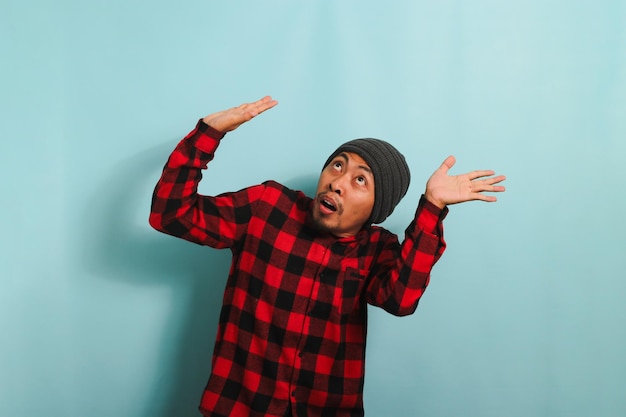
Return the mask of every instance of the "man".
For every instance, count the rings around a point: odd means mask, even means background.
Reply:
[[[178,145],[170,157],[154,192],[150,224],[159,231],[216,248],[231,248],[233,259],[224,296],[209,380],[201,400],[200,410],[204,416],[360,416],[364,414],[362,401],[368,302],[395,315],[412,315],[429,281],[430,271],[445,249],[442,221],[447,213],[447,205],[473,200],[496,201],[495,197],[483,193],[504,191],[503,176],[494,176],[494,171],[476,171],[456,176],[446,174],[456,161],[450,156],[431,177],[402,243],[390,232],[373,224],[383,222],[408,190],[410,175],[404,157],[391,145],[379,139],[357,139],[341,145],[324,163],[314,199],[271,180],[236,192],[212,196],[198,195],[197,188],[201,175],[225,134],[277,104],[270,96],[260,100],[206,116]]]

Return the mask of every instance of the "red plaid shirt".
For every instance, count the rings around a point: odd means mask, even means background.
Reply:
[[[315,231],[310,226],[310,208],[313,201],[301,192],[291,190],[273,181],[213,197],[196,194],[202,171],[211,160],[223,134],[201,122],[182,140],[171,155],[154,192],[150,223],[157,230],[203,245],[232,249],[233,260],[225,291],[212,363],[212,371],[201,401],[200,410],[205,416],[283,416],[290,405],[295,416],[362,416],[367,313],[367,303],[380,307],[395,315],[413,314],[429,280],[430,271],[445,249],[442,221],[448,211],[436,207],[422,197],[414,221],[407,227],[405,240],[400,244],[396,235],[378,226],[365,227],[354,237],[338,238]]]

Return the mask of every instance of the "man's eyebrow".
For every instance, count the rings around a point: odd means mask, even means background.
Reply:
[[[365,165],[358,165],[358,167],[364,170],[373,176],[373,174],[372,169]],[[343,152],[338,155],[338,156],[343,158],[347,163],[349,160],[347,153]]]

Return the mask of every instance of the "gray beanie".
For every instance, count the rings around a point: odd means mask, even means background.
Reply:
[[[338,155],[342,152],[349,152],[357,154],[366,162],[373,172],[375,189],[375,200],[371,215],[367,223],[382,223],[393,211],[396,206],[406,193],[410,182],[410,171],[404,157],[397,149],[387,142],[379,139],[369,138],[362,138],[349,141],[340,146],[325,162],[324,168]]]

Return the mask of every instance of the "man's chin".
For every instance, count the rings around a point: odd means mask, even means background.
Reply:
[[[329,223],[330,223],[329,219],[325,218],[325,217],[318,213],[314,213],[311,217],[311,224],[314,229],[320,232],[324,233],[328,233],[332,234],[334,229]]]

